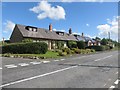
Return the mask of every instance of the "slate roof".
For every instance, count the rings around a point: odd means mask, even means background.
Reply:
[[[30,38],[45,39],[49,40],[47,39],[52,40],[64,40],[69,41],[70,40],[77,41],[76,37],[74,35],[66,33],[65,31],[64,34],[65,35],[58,35],[56,31],[52,31],[52,32],[47,29],[41,28],[37,28],[37,32],[35,32],[27,30],[25,25],[21,25],[17,24],[16,25],[20,31],[22,33],[23,37]]]

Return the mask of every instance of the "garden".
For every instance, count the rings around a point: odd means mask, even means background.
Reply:
[[[10,43],[3,45],[0,46],[1,50],[2,48],[2,53],[0,55],[4,57],[8,57],[23,58],[38,59],[56,58],[62,57],[64,56],[68,56],[76,54],[92,54],[97,52],[95,51],[102,51],[111,50],[112,48],[108,45],[106,44],[105,46],[104,44],[100,46],[86,46],[86,43],[82,41],[74,42],[76,41],[68,41],[67,44],[68,47],[66,48],[62,47],[64,46],[64,42],[62,41],[57,42],[57,46],[58,46],[56,49],[52,50],[48,50],[48,45],[44,42],[32,42],[27,40],[27,42],[23,41],[25,42],[17,43]],[[105,43],[105,41],[101,42],[104,43]]]

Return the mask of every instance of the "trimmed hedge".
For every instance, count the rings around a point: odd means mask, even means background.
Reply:
[[[18,54],[45,54],[47,52],[48,48],[47,44],[43,42],[33,42],[35,43],[31,42],[33,43],[18,43],[6,45],[2,46],[2,53],[4,54],[5,53]]]
[[[94,49],[96,51],[104,51],[105,49],[105,47],[103,46],[89,46],[85,48],[88,49]]]

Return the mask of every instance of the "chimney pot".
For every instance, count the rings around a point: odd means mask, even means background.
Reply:
[[[69,32],[69,34],[72,34],[72,29],[70,27]]]
[[[84,35],[84,33],[82,33],[82,38]]]
[[[52,24],[50,24],[49,27],[49,31],[53,32],[52,31]]]

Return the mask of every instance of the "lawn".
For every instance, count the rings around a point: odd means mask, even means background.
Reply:
[[[18,56],[23,57],[32,57],[45,58],[59,58],[60,57],[58,53],[58,52],[47,51],[47,53],[45,54],[3,54],[3,56],[9,56],[7,57],[12,56],[13,56],[20,57]]]

